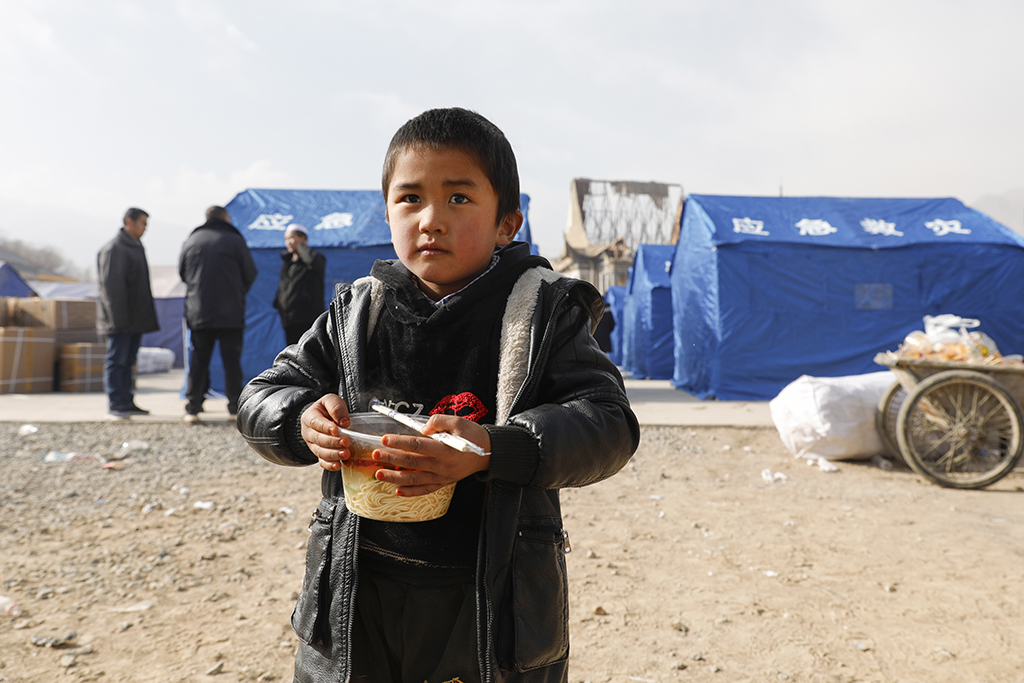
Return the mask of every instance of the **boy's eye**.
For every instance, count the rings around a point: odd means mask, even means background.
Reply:
[[[469,198],[464,195],[460,194],[456,194],[451,197],[451,202],[457,204],[464,204],[470,202]]]
[[[400,203],[419,203],[419,196],[414,194],[408,194],[400,197],[398,201]]]

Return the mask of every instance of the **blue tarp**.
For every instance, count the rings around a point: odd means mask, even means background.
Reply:
[[[37,280],[28,280],[27,282],[40,298],[53,299],[98,299],[98,284],[86,282],[47,281]]]
[[[0,262],[0,296],[21,298],[37,296],[36,292],[31,288],[19,274],[16,269],[6,262]]]
[[[150,284],[160,329],[143,335],[142,347],[157,347],[171,350],[175,355],[174,367],[179,368],[184,366],[184,340],[186,336],[186,328],[184,322],[184,298],[186,286],[180,279],[177,266],[150,266]]]
[[[612,362],[618,366],[622,366],[622,355],[624,320],[623,316],[626,294],[626,286],[610,286],[604,296],[608,312],[612,315],[614,326],[610,335],[612,348],[608,355]]]
[[[368,274],[375,260],[397,258],[390,241],[390,229],[384,218],[383,196],[379,190],[306,190],[248,189],[235,196],[226,206],[233,223],[245,238],[257,267],[258,276],[247,296],[245,333],[242,359],[243,379],[247,381],[269,367],[278,353],[285,345],[284,333],[273,301],[277,290],[281,261],[280,253],[284,250],[284,230],[289,224],[298,223],[307,227],[309,245],[326,257],[325,310],[332,297],[336,284],[353,281]],[[211,390],[217,395],[223,392],[223,368],[217,350],[210,367]],[[516,240],[532,242],[528,217],[529,197],[523,193],[520,200],[525,222]]]
[[[142,347],[153,347],[166,349],[174,353],[174,359],[173,367],[180,368],[184,366],[184,341],[187,335],[187,331],[184,322],[184,297],[174,297],[162,298],[154,296],[154,302],[160,329],[143,335],[141,342]]]
[[[673,376],[674,360],[673,318],[671,300],[670,270],[675,249],[675,245],[639,245],[632,267],[624,305],[623,344],[622,367],[635,378],[648,379],[669,379]]]
[[[895,350],[909,332],[923,327],[922,317],[947,313],[981,320],[981,327],[1005,354],[1024,351],[1024,239],[992,219],[954,199],[882,199],[745,197],[690,195],[685,203],[671,277],[675,338],[674,386],[703,398],[714,397],[727,400],[768,400],[801,375],[834,377],[878,371],[872,359],[877,352]]]

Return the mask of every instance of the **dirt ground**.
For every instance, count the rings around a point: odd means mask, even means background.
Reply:
[[[882,470],[864,463],[843,463],[831,474],[790,456],[771,429],[649,427],[631,464],[608,482],[563,493],[564,518],[570,535],[571,653],[570,682],[761,681],[1000,682],[1020,680],[1024,669],[1024,476],[1019,470],[983,492],[941,489],[905,469]],[[52,443],[17,439],[17,425],[0,425],[0,592],[22,604],[22,616],[0,618],[0,682],[100,681],[290,681],[296,642],[288,621],[302,578],[307,521],[319,498],[318,470],[275,467],[250,453],[228,426],[168,426],[160,434],[138,432],[151,448],[118,461],[120,469],[103,469],[98,461],[49,463],[39,460]],[[124,434],[101,431],[93,443],[120,441]]]

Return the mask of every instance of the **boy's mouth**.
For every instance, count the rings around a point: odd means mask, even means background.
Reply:
[[[416,250],[420,253],[427,254],[436,254],[447,253],[447,251],[435,243],[429,243],[421,246]]]

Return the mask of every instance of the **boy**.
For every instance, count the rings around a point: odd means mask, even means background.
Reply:
[[[339,288],[335,300],[299,344],[288,348],[243,391],[238,421],[240,432],[264,458],[283,465],[321,464],[323,499],[313,516],[303,588],[291,622],[301,641],[295,671],[295,681],[461,681],[566,681],[568,652],[567,587],[558,488],[588,484],[612,476],[627,462],[639,443],[639,427],[626,398],[620,375],[590,336],[604,303],[591,285],[558,276],[523,243],[511,244],[522,222],[515,157],[502,132],[480,115],[461,109],[430,110],[404,124],[390,141],[381,184],[398,261],[376,261],[369,277]],[[402,469],[378,471],[377,479],[398,484],[397,495],[417,497],[457,481],[449,512],[430,522],[390,523],[360,518],[346,510],[339,469],[349,456],[348,440],[336,430],[375,398],[406,411],[431,415],[426,432],[451,432],[482,446],[486,456],[460,452],[427,437],[387,435],[373,457]]]

